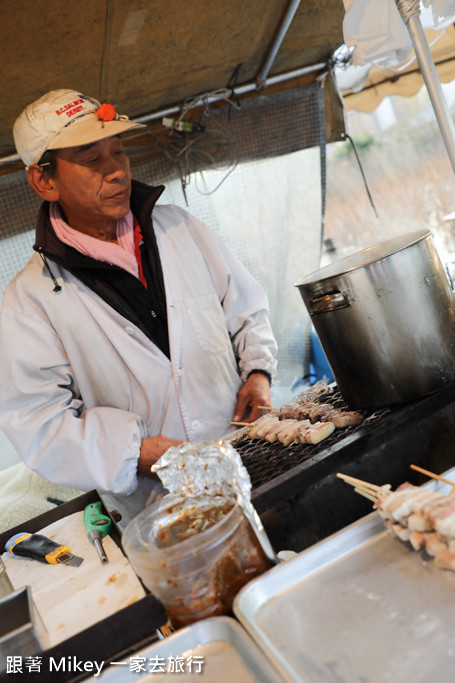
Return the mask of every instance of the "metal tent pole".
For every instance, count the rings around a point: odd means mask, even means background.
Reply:
[[[418,0],[395,0],[397,7],[404,22],[407,27],[417,59],[435,114],[454,173],[455,171],[455,128],[443,93],[442,88],[431,53],[420,19],[420,9]]]
[[[263,88],[273,63],[285,36],[290,26],[301,1],[302,0],[290,0],[288,6],[277,33],[270,47],[265,60],[257,77],[258,88]]]

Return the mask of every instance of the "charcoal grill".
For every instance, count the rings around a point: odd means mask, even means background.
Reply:
[[[336,476],[338,471],[378,484],[390,483],[394,488],[406,480],[418,485],[424,482],[426,478],[409,468],[412,463],[433,472],[440,474],[455,465],[455,383],[450,383],[439,391],[404,406],[387,408],[371,413],[364,411],[364,422],[358,426],[335,431],[330,437],[316,445],[291,445],[286,447],[281,444],[248,439],[240,434],[233,443],[250,475],[252,483],[252,501],[277,552],[284,549],[299,551],[324,538],[372,511],[372,504],[360,496]],[[348,409],[335,385],[329,385],[327,392],[318,397],[317,402],[330,404]]]

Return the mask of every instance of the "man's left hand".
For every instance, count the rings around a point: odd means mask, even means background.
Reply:
[[[264,375],[260,373],[251,373],[246,381],[242,386],[238,394],[237,403],[234,414],[233,421],[237,422],[241,421],[250,423],[253,422],[263,414],[262,410],[257,406],[264,406],[271,407],[270,384],[268,378]],[[249,408],[251,411],[247,418]]]

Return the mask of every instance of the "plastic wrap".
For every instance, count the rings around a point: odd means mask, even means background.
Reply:
[[[395,67],[403,63],[411,56],[412,44],[408,31],[399,11],[395,0],[386,0],[386,2],[377,2],[377,0],[344,0],[345,14],[343,25],[344,40],[347,47],[353,48],[353,63],[357,66],[375,63]],[[441,29],[453,22],[455,11],[455,0],[425,0],[420,6],[420,16],[423,28]],[[410,0],[409,5],[413,4]]]

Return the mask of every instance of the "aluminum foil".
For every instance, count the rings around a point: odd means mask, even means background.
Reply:
[[[171,493],[184,493],[186,497],[211,496],[236,497],[255,532],[268,559],[274,564],[279,561],[270,543],[259,516],[251,503],[251,483],[249,473],[243,464],[239,454],[230,443],[221,441],[192,444],[187,442],[168,449],[152,468],[152,472],[156,473],[165,488]]]

